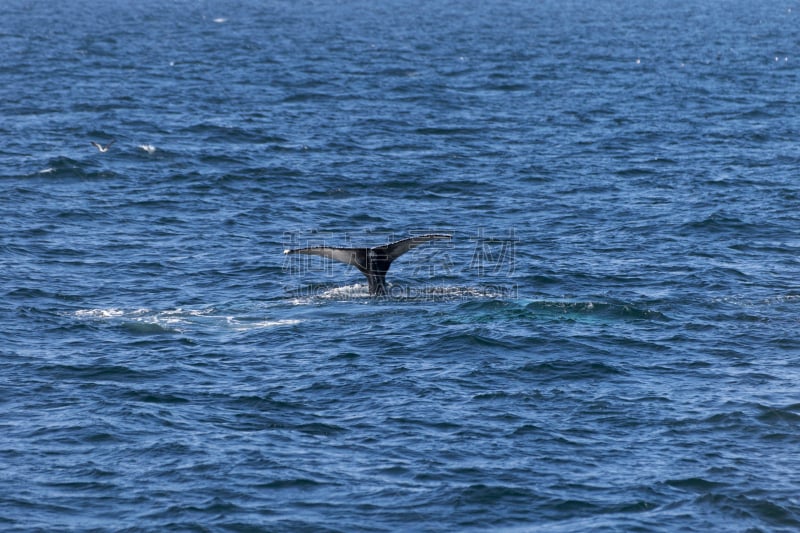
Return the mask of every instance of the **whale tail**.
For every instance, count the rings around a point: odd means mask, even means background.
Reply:
[[[317,255],[341,262],[356,267],[367,277],[370,295],[386,295],[385,277],[393,261],[410,250],[422,244],[435,239],[452,239],[450,234],[427,234],[408,238],[385,245],[368,248],[345,248],[322,246],[285,250],[283,254],[300,254]]]

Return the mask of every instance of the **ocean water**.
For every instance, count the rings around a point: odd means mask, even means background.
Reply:
[[[666,1],[319,1],[195,0],[121,2],[4,0],[0,24],[0,480],[0,530],[13,531],[793,531],[800,529],[800,113],[800,4],[795,0]],[[308,245],[373,246],[429,231],[453,235],[413,249],[392,265],[388,298],[370,298],[364,277],[352,267],[309,256],[283,256],[283,249]],[[105,154],[89,144],[116,140]]]

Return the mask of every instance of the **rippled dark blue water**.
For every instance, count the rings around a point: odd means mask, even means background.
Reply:
[[[528,1],[264,2],[254,0],[106,2],[7,0],[0,21],[0,265],[0,530],[287,531],[505,530],[510,531],[794,531],[800,528],[800,187],[799,4],[795,1]],[[351,267],[306,256],[283,256],[287,247],[314,245],[371,246],[425,232],[450,233],[453,239],[423,245],[396,261],[389,274],[390,298],[369,298],[364,276]],[[89,145],[117,140],[105,154]]]

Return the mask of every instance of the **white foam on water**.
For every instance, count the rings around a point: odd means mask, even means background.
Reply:
[[[299,319],[246,319],[232,315],[218,314],[214,308],[194,309],[185,309],[179,307],[160,311],[144,308],[125,310],[117,308],[98,308],[77,310],[72,314],[77,318],[85,320],[102,320],[134,323],[149,324],[180,332],[184,332],[193,326],[200,329],[207,327],[213,328],[230,329],[238,331],[295,325],[304,321]]]

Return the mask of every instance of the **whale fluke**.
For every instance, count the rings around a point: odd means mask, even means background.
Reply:
[[[453,237],[448,234],[427,234],[408,238],[385,245],[368,248],[344,248],[321,246],[285,250],[283,254],[300,254],[317,255],[341,262],[356,267],[367,277],[370,295],[386,295],[385,277],[393,261],[413,248],[435,239],[449,239]]]

